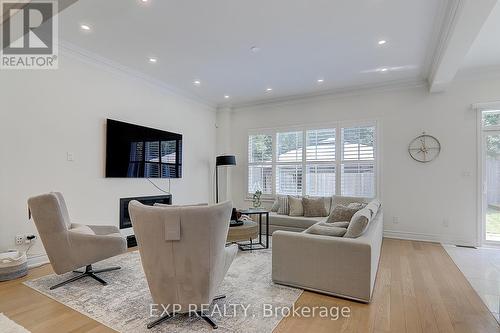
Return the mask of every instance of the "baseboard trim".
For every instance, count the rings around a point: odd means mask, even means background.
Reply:
[[[46,254],[37,254],[39,255],[34,255],[30,256],[27,260],[28,268],[35,268],[45,264],[49,263],[49,260]]]
[[[388,238],[409,240],[440,243],[467,246],[476,246],[473,241],[468,240],[457,237],[453,237],[434,234],[430,234],[410,232],[397,231],[389,230],[384,230],[384,237]]]

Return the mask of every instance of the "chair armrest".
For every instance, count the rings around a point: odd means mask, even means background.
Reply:
[[[71,255],[74,261],[80,263],[79,267],[97,262],[122,253],[127,252],[127,245],[126,241],[122,236],[114,235],[92,235],[73,232],[69,231],[68,236],[71,249]]]

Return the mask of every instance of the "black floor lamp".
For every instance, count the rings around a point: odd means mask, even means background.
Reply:
[[[216,203],[220,202],[219,201],[218,184],[218,167],[221,166],[229,166],[236,165],[236,160],[234,155],[221,155],[216,157]]]

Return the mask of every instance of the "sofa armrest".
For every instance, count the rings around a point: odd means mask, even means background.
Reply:
[[[370,242],[365,239],[356,239],[308,234],[285,231],[277,231],[273,234],[272,269],[273,281],[279,283],[351,298],[367,302],[370,301],[372,288],[371,283],[371,254],[372,250]]]

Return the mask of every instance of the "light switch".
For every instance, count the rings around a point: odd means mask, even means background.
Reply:
[[[67,161],[72,162],[74,161],[74,153],[70,152],[67,152]]]

